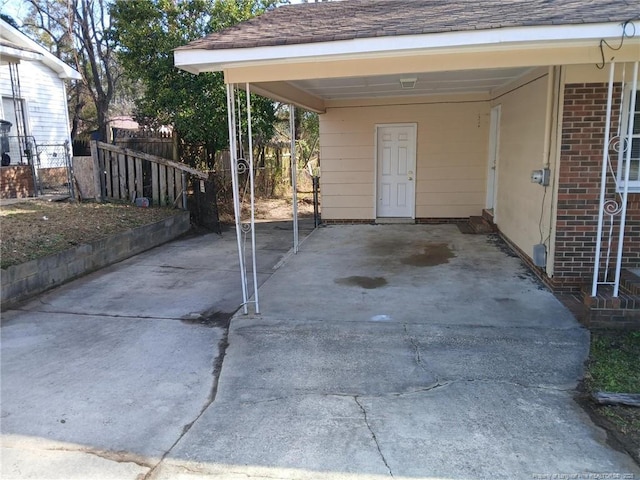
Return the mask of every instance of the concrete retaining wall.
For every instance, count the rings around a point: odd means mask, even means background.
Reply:
[[[73,248],[57,254],[9,267],[1,270],[1,302],[3,309],[68,281],[117,262],[169,241],[190,230],[190,213],[185,211],[159,222],[129,230],[125,232]]]

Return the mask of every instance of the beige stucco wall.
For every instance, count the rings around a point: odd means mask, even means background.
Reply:
[[[386,104],[383,100],[342,103],[334,102],[320,118],[322,215],[324,219],[375,219],[375,144],[376,124],[417,123],[416,190],[416,217],[464,217],[480,214],[484,206],[488,139],[489,103],[484,96],[460,96],[455,98],[424,98],[408,105]]]
[[[525,253],[532,257],[532,246],[542,241],[547,247],[546,275],[553,276],[556,216],[555,206],[558,184],[557,179],[560,163],[560,157],[563,93],[565,84],[575,83],[608,82],[608,68],[600,70],[594,64],[565,66],[561,68],[537,69],[525,77],[493,94],[491,106],[500,105],[502,109],[498,169],[498,182],[496,204],[496,222],[503,233]],[[545,189],[530,182],[530,171],[546,167],[551,169],[551,180],[545,196]],[[616,71],[615,80],[621,81],[622,66]]]
[[[495,220],[501,232],[529,256],[533,256],[533,245],[544,242],[548,246],[550,241],[553,191],[555,187],[555,155],[551,155],[550,134],[550,121],[553,98],[550,94],[553,87],[549,69],[535,71],[508,87],[492,101],[492,106],[501,105],[500,137],[498,149],[498,172],[495,210]],[[550,167],[552,174],[551,183],[546,189],[542,186],[531,182],[530,178],[532,170],[541,169],[546,166]]]

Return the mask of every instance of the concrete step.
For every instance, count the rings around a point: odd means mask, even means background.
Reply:
[[[482,217],[486,220],[491,224],[494,224],[494,210],[492,209],[483,209],[482,213]]]
[[[640,327],[640,295],[633,295],[620,290],[618,297],[613,297],[613,288],[610,286],[600,286],[598,290],[598,295],[594,297],[591,294],[591,285],[585,285],[581,291],[581,295],[585,310],[584,318],[587,325],[594,327],[617,328],[636,328]]]
[[[469,219],[469,223],[474,232],[480,234],[492,233],[496,231],[495,225],[491,223],[485,218],[482,216],[471,216]]]

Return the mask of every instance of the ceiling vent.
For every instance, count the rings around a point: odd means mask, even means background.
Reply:
[[[405,90],[414,89],[417,81],[417,78],[413,77],[414,78],[401,78],[400,80],[401,88]]]

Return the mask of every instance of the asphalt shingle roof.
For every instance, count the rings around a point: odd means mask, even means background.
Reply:
[[[619,22],[640,18],[640,3],[636,0],[513,0],[509,1],[489,0],[343,0],[343,1],[287,5],[269,11],[258,17],[192,42],[178,49],[223,49],[300,44],[366,38],[494,29],[507,27],[538,26]]]

